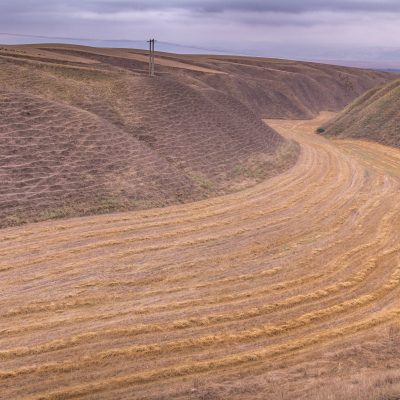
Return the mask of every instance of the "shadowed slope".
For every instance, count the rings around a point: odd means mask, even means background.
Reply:
[[[322,109],[336,109],[366,89],[391,78],[390,74],[306,63],[239,57],[183,56],[160,53],[157,58],[157,78],[147,77],[147,58],[144,52],[122,49],[102,49],[62,45],[37,45],[33,46],[5,46],[0,48],[0,91],[2,98],[0,132],[2,162],[0,172],[4,182],[0,199],[0,226],[50,218],[159,206],[196,200],[251,186],[292,166],[298,156],[298,147],[261,122],[260,116],[308,118]]]
[[[399,147],[400,143],[400,80],[396,80],[385,85],[385,86],[376,88],[369,91],[351,104],[330,123],[326,127],[326,134],[333,136],[359,138],[375,141],[384,144]]]
[[[224,91],[239,99],[263,118],[296,118],[303,119],[315,117],[321,110],[339,111],[357,96],[377,84],[385,81],[387,76],[372,71],[321,64],[279,60],[251,59],[247,58],[232,59],[216,58],[220,64],[228,74],[224,75],[209,75],[206,80],[208,84]]]

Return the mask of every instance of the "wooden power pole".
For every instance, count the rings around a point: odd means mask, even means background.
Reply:
[[[155,39],[151,39],[148,41],[149,45],[149,75],[150,77],[154,77],[155,75]]]

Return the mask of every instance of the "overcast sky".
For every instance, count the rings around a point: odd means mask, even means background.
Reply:
[[[382,61],[400,64],[400,0],[198,0],[0,0],[0,32],[9,33],[76,38],[144,40],[153,36],[162,42],[168,42],[230,52],[293,58],[333,59]],[[34,41],[35,39],[11,37],[0,35],[0,42]]]

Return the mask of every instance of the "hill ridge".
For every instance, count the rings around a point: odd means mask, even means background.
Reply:
[[[0,46],[0,92],[3,99],[1,110],[3,116],[0,126],[1,155],[4,162],[0,168],[0,175],[6,184],[2,191],[8,195],[0,201],[0,227],[44,219],[155,207],[197,200],[228,193],[251,186],[294,165],[299,151],[298,145],[283,138],[260,119],[268,117],[281,118],[310,118],[324,108],[336,110],[367,89],[393,78],[390,74],[363,70],[281,60],[256,59],[230,56],[190,56],[157,53],[157,76],[149,79],[146,52],[127,49],[105,49],[66,45],[27,45],[23,46]],[[34,121],[22,113],[30,104],[38,113]],[[24,170],[16,168],[25,158],[31,161]],[[328,81],[331,89],[325,93],[324,87]],[[11,102],[13,92],[18,101]],[[51,172],[55,167],[57,174]]]

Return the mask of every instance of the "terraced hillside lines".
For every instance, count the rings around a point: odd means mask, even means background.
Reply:
[[[236,192],[255,185],[290,168],[296,163],[299,147],[294,143],[286,140],[263,122],[262,118],[311,118],[324,109],[336,111],[367,90],[393,79],[394,75],[382,72],[300,62],[242,57],[194,56],[162,53],[157,55],[157,77],[149,79],[146,53],[138,50],[124,49],[107,49],[55,44],[51,45],[0,46],[0,198],[0,228],[53,219],[152,208],[184,203]]]
[[[279,176],[237,193],[168,208],[40,223],[0,231],[1,316],[0,321],[0,383],[4,399],[117,399],[202,398],[196,382],[206,382],[214,398],[224,398],[232,382],[241,389],[229,392],[229,398],[266,398],[270,386],[264,383],[279,370],[282,375],[292,364],[305,365],[316,362],[341,343],[351,346],[379,332],[400,319],[400,255],[399,237],[400,211],[398,175],[391,173],[400,156],[396,150],[364,143],[368,156],[361,148],[364,142],[330,141],[311,133],[332,114],[326,113],[314,121],[268,120],[269,124],[287,139],[297,140],[301,148],[297,165]],[[288,386],[288,398],[297,398],[306,376],[296,376],[297,387]],[[334,361],[324,361],[327,370],[337,370]]]
[[[177,170],[154,154],[151,150],[129,135],[95,116],[75,108],[17,92],[1,91],[0,96],[0,112],[3,116],[0,126],[0,136],[2,152],[1,167],[2,185],[0,195],[0,224],[12,223],[13,219],[28,217],[43,212],[43,218],[52,218],[51,213],[62,213],[63,207],[74,209],[74,200],[80,199],[81,207],[95,207],[99,213],[120,200],[120,196],[116,190],[114,177],[118,177],[118,183],[128,197],[134,197],[146,183],[147,188],[155,192],[164,193],[166,201],[175,195],[174,185],[181,186],[180,190],[195,191],[195,187],[188,178],[179,175]],[[142,166],[140,175],[131,173],[132,162],[139,158]],[[162,187],[168,181],[169,185]]]

